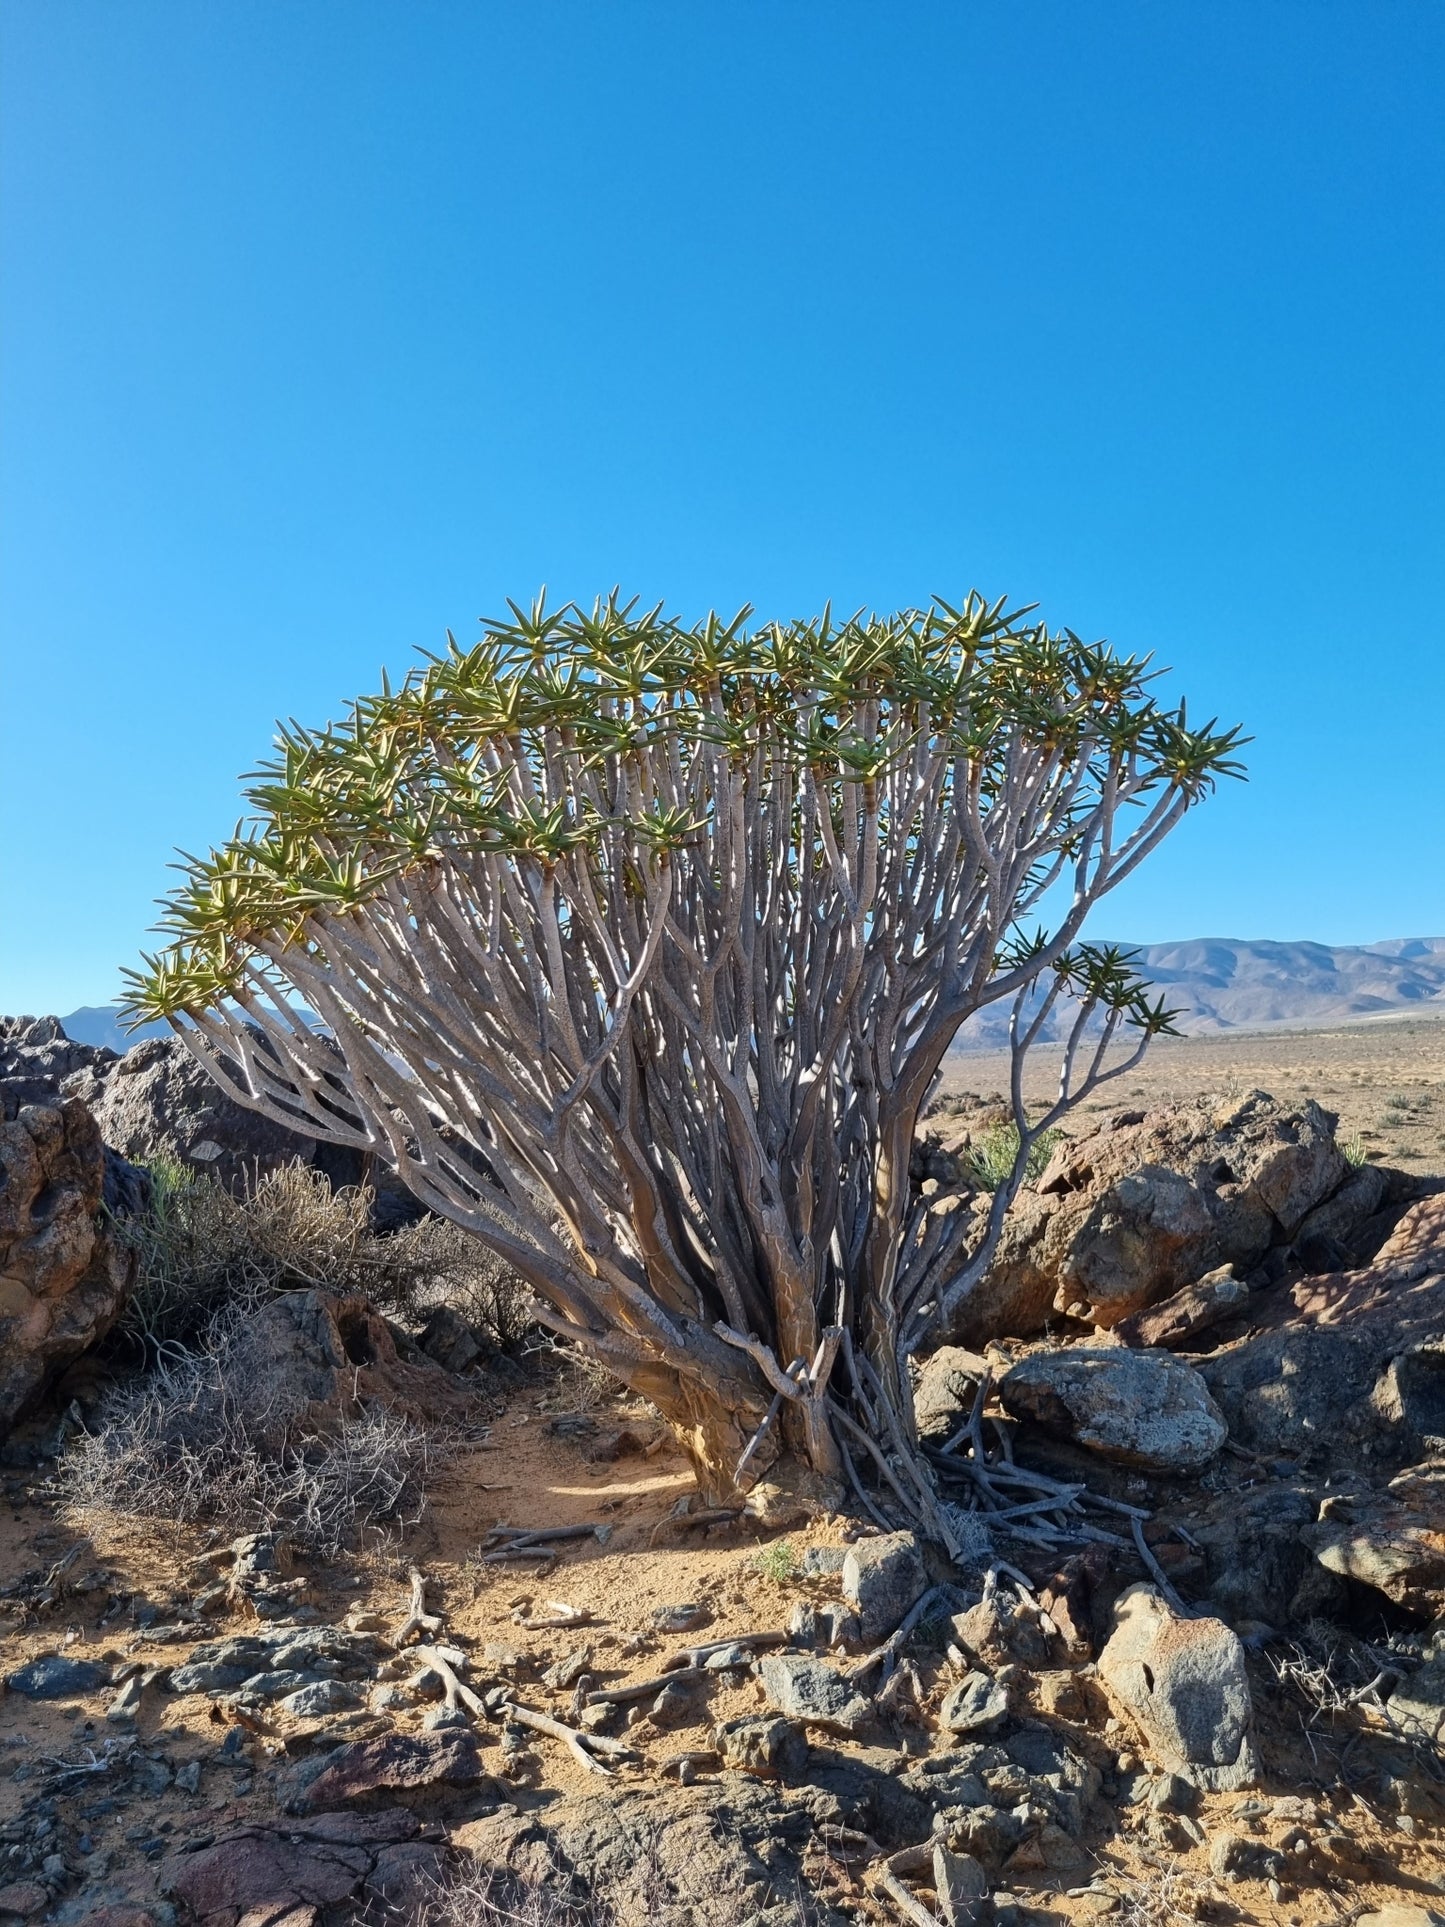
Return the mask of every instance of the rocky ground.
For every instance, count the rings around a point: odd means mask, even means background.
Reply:
[[[1,1312],[57,1383],[0,1447],[0,1917],[120,1927],[326,1927],[394,1921],[729,1927],[868,1922],[1245,1921],[1423,1927],[1445,1915],[1445,1204],[1428,1180],[1351,1163],[1322,1112],[1244,1093],[1095,1117],[1036,1175],[999,1268],[992,1324],[920,1363],[916,1407],[957,1555],[798,1498],[773,1474],[735,1507],[700,1511],[686,1464],[650,1411],[552,1354],[490,1357],[454,1319],[412,1330],[314,1284],[267,1301],[247,1320],[247,1381],[265,1386],[264,1420],[334,1432],[379,1407],[437,1445],[417,1491],[343,1544],[317,1526],[237,1533],[118,1511],[73,1477],[105,1404],[80,1380],[41,1220],[64,1191],[71,1284],[115,1276],[115,1253],[85,1244],[82,1207],[104,1172],[78,1116],[57,1126],[77,1172],[12,1185],[0,1257],[33,1308]],[[987,1106],[956,1104],[931,1120],[915,1179],[931,1210],[975,1209]],[[44,1130],[12,1090],[5,1129],[45,1151]],[[182,1116],[171,1141],[209,1145]]]

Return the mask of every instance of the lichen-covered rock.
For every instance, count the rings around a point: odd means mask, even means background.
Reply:
[[[713,1745],[725,1765],[769,1779],[792,1776],[801,1771],[808,1759],[808,1740],[802,1722],[780,1715],[766,1716],[745,1716],[719,1724],[713,1731]]]
[[[915,1425],[920,1438],[941,1443],[968,1417],[979,1381],[988,1367],[984,1358],[959,1346],[947,1345],[931,1354],[918,1365],[913,1394]]]
[[[1008,1217],[997,1256],[978,1289],[960,1310],[952,1336],[963,1343],[1038,1331],[1058,1312],[1108,1326],[1230,1262],[1243,1277],[1276,1245],[1289,1244],[1307,1215],[1345,1183],[1349,1167],[1334,1138],[1333,1119],[1312,1101],[1293,1109],[1258,1091],[1220,1105],[1203,1100],[1120,1117],[1085,1136],[1061,1143],[1037,1184],[1022,1191]]]
[[[1138,1724],[1163,1768],[1206,1790],[1225,1791],[1256,1785],[1260,1770],[1253,1739],[1253,1711],[1243,1646],[1234,1632],[1217,1618],[1179,1618],[1152,1587],[1136,1584],[1116,1602],[1114,1631],[1098,1658],[1099,1676]]]
[[[1367,1268],[1303,1279],[1257,1320],[1263,1329],[1200,1363],[1200,1369],[1236,1440],[1262,1453],[1297,1453],[1327,1446],[1355,1448],[1367,1442],[1402,1464],[1424,1456],[1445,1427],[1445,1193],[1411,1204]]]
[[[136,1257],[116,1228],[115,1218],[131,1203],[146,1196],[141,1176],[115,1159],[108,1186],[108,1156],[95,1121],[83,1103],[68,1098],[57,1105],[23,1105],[15,1116],[0,1122],[0,1436],[17,1420],[55,1374],[110,1330],[123,1305],[134,1275]]]
[[[1000,1395],[1007,1410],[1114,1462],[1160,1472],[1184,1473],[1201,1469],[1217,1455],[1226,1437],[1225,1423],[1197,1370],[1166,1354],[1133,1352],[1124,1348],[1075,1347],[1031,1355],[1010,1369],[999,1384]]]
[[[770,1701],[783,1715],[845,1735],[856,1735],[873,1715],[873,1705],[854,1685],[834,1669],[817,1660],[797,1654],[772,1654],[761,1659],[758,1677]]]
[[[845,1600],[857,1611],[864,1641],[880,1639],[890,1635],[927,1588],[928,1580],[920,1543],[910,1531],[863,1538],[849,1547],[842,1570],[842,1589]]]

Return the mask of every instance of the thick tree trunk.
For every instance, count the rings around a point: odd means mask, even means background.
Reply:
[[[627,1367],[624,1382],[654,1405],[671,1429],[695,1468],[699,1492],[707,1504],[725,1505],[739,1496],[734,1473],[749,1443],[767,1415],[771,1397],[760,1383],[736,1375],[710,1382],[661,1362]],[[776,1427],[750,1462],[750,1473],[766,1470],[783,1445]]]

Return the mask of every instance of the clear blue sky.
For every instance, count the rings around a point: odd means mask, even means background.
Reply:
[[[1107,931],[1149,941],[1204,934],[1353,940],[1445,932],[1442,612],[1445,608],[1445,7],[1402,0],[1059,4],[814,0],[515,0],[7,0],[2,9],[3,337],[0,1011],[105,1001],[144,939],[172,850],[223,837],[278,713],[315,721],[512,594],[590,595],[616,581],[689,614],[747,599],[775,614],[983,590],[1041,601],[1051,619],[1161,657],[1190,701],[1253,730],[1252,781],[1209,804],[1107,911]]]

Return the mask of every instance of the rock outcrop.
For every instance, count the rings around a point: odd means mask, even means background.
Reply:
[[[1301,1280],[1259,1322],[1266,1328],[1200,1362],[1200,1370],[1238,1443],[1264,1453],[1294,1453],[1366,1443],[1403,1465],[1418,1460],[1445,1437],[1445,1195],[1437,1194],[1411,1206],[1368,1268]]]
[[[0,1433],[6,1432],[57,1373],[107,1332],[119,1314],[134,1275],[135,1255],[117,1229],[117,1218],[142,1203],[147,1191],[144,1176],[106,1150],[94,1119],[84,1104],[70,1097],[57,1105],[25,1103],[0,1123]]]
[[[1288,1247],[1311,1212],[1340,1190],[1350,1170],[1334,1138],[1333,1119],[1312,1101],[1292,1109],[1257,1091],[1220,1103],[1205,1100],[1120,1116],[1087,1136],[1062,1142],[1036,1184],[1022,1191],[1006,1224],[999,1252],[982,1285],[964,1309],[953,1336],[964,1343],[1040,1331],[1053,1315],[1064,1314],[1107,1327],[1228,1263],[1244,1278],[1276,1247]]]
[[[1116,1463],[1163,1473],[1186,1473],[1202,1469],[1217,1455],[1226,1437],[1225,1423],[1197,1370],[1166,1354],[1130,1351],[1124,1348],[1075,1347],[1033,1354],[1010,1369],[999,1384],[1000,1397],[1009,1411]]]

